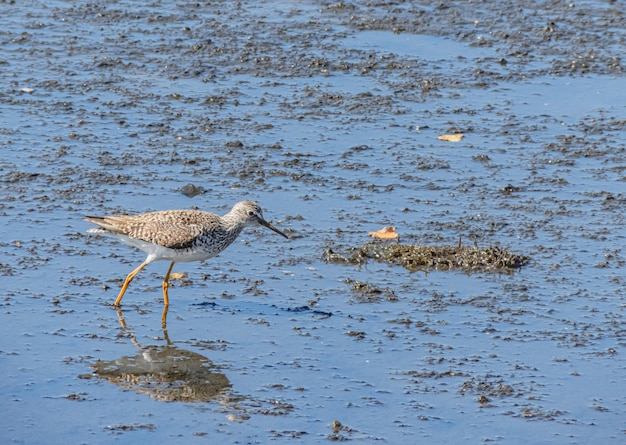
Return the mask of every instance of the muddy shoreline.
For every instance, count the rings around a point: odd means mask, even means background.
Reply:
[[[625,344],[624,270],[626,151],[625,17],[618,1],[559,2],[526,0],[512,7],[498,2],[305,2],[287,5],[269,2],[59,2],[0,2],[0,139],[5,155],[0,160],[0,273],[4,284],[0,355],[7,370],[1,407],[14,414],[2,420],[3,439],[20,442],[65,441],[96,442],[164,440],[175,443],[290,441],[300,443],[343,440],[454,443],[463,440],[510,443],[621,443],[623,439],[622,350]],[[160,326],[162,264],[152,264],[128,292],[121,315],[110,306],[125,275],[142,261],[142,255],[112,241],[87,236],[83,216],[194,207],[223,214],[239,199],[259,200],[266,217],[291,235],[288,243],[252,229],[217,259],[178,268],[182,278],[173,282],[167,330]],[[322,260],[326,250],[343,253],[370,241],[367,233],[394,225],[406,247],[471,245],[532,259],[511,273],[420,268],[412,272],[388,261],[346,265]],[[463,133],[457,143],[439,140],[438,136]],[[189,375],[175,368],[189,358]],[[172,404],[158,401],[162,394],[174,394]],[[204,390],[214,377],[220,387]]]

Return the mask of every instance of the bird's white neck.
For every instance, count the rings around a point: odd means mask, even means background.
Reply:
[[[222,221],[224,225],[224,228],[230,231],[236,231],[236,233],[240,233],[243,229],[245,225],[241,218],[237,213],[231,211],[222,217]]]

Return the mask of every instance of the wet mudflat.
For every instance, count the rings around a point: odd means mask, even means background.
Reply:
[[[624,443],[624,347],[626,343],[625,299],[626,85],[623,60],[626,24],[619,2],[592,1],[568,2],[521,1],[513,8],[499,2],[271,2],[26,2],[0,2],[0,169],[0,230],[2,409],[1,439],[7,443],[100,443],[152,441],[158,443],[313,443],[344,440],[395,443]],[[223,214],[240,199],[258,200],[267,218],[291,237],[288,241],[266,230],[249,230],[217,259],[175,266],[166,329],[161,326],[163,263],[152,263],[130,284],[121,312],[111,307],[124,278],[145,256],[112,239],[88,236],[83,216],[194,207]],[[459,245],[510,252],[529,260],[513,271],[434,267],[405,268],[395,262],[367,261],[360,263],[329,261],[325,252],[346,253],[362,248],[382,226],[395,226],[403,245],[433,248]],[[437,136],[462,133],[460,142],[440,141]]]

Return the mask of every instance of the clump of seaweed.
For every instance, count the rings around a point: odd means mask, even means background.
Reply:
[[[368,243],[361,247],[353,247],[348,249],[348,253],[342,254],[334,252],[330,247],[326,248],[322,257],[325,262],[362,265],[371,260],[387,263],[391,265],[399,265],[410,271],[427,270],[446,270],[461,269],[467,271],[485,271],[510,272],[520,268],[529,263],[529,257],[512,253],[497,246],[482,248],[475,246],[464,246],[460,243],[456,246],[445,245],[439,246],[427,246],[383,243],[375,241]]]

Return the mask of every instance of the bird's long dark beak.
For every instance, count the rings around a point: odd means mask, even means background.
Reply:
[[[261,218],[259,218],[259,223],[264,226],[279,234],[288,239],[288,236],[284,233],[272,225],[272,224]]]

